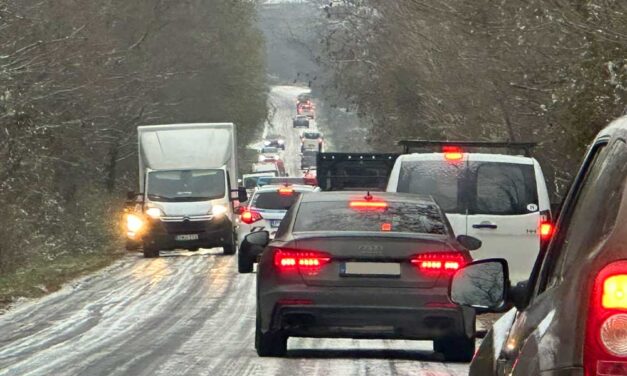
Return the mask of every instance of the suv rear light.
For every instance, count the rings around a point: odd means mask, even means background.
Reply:
[[[414,256],[410,261],[412,265],[416,266],[421,272],[430,273],[439,273],[444,272],[452,274],[463,266],[466,262],[463,254],[456,252],[435,252],[433,253],[425,253]]]
[[[329,263],[331,259],[330,255],[323,252],[308,250],[301,250],[278,248],[274,251],[274,264],[277,269],[282,272],[293,271],[297,271],[317,274],[320,268]]]
[[[627,260],[622,260],[608,265],[601,270],[595,278],[590,301],[586,329],[586,336],[584,350],[584,368],[587,376],[608,375],[606,376],[627,375]]]
[[[251,224],[260,220],[263,219],[263,218],[260,213],[254,211],[246,210],[240,215],[240,217],[241,221],[247,224]]]

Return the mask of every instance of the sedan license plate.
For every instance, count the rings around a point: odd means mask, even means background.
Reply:
[[[374,277],[400,277],[401,272],[399,263],[388,263],[366,262],[347,262],[341,265],[341,276],[351,276]]]
[[[278,228],[280,226],[281,220],[270,220],[270,223],[271,227],[276,228]]]
[[[175,238],[176,241],[186,241],[197,240],[199,239],[199,235],[197,234],[184,234],[182,235],[177,235]]]

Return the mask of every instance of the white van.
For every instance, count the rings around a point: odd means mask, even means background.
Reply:
[[[541,245],[552,233],[550,203],[545,179],[538,161],[531,157],[496,154],[470,153],[458,148],[448,148],[448,152],[432,153],[418,153],[402,155],[397,159],[390,176],[387,188],[387,192],[401,192],[431,195],[446,213],[456,235],[469,235],[480,239],[483,243],[482,248],[471,253],[474,259],[499,257],[508,260],[513,282],[524,280],[529,276]]]

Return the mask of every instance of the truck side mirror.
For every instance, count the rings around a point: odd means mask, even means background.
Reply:
[[[471,263],[456,272],[451,281],[449,289],[449,296],[454,303],[475,308],[477,313],[502,311],[506,306],[507,295],[509,287],[509,281],[507,261],[503,259],[487,259]]]
[[[236,190],[232,190],[230,200],[233,201],[245,202],[248,201],[248,197],[247,192],[245,187],[238,187],[238,189]]]

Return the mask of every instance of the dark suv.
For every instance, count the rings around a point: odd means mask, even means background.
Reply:
[[[474,307],[480,311],[498,311],[510,305],[515,307],[497,321],[481,345],[471,364],[470,375],[627,375],[627,193],[624,189],[627,179],[627,116],[612,123],[596,137],[564,202],[553,239],[546,249],[541,251],[529,280],[514,287],[509,287],[507,262],[501,259],[482,260],[468,265],[457,272],[452,282],[450,292],[452,300],[460,304]]]

